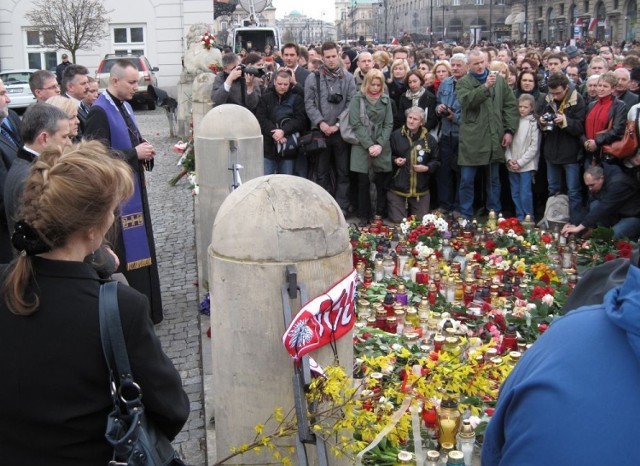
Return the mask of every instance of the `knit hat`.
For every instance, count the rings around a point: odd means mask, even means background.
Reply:
[[[580,53],[577,47],[572,45],[571,45],[567,47],[565,51],[570,59],[578,56]]]

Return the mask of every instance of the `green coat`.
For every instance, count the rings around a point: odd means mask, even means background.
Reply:
[[[495,162],[505,162],[505,149],[501,145],[502,139],[506,131],[515,134],[519,124],[519,114],[516,100],[513,92],[502,77],[498,75],[496,82],[492,89],[488,89],[471,75],[467,74],[458,80],[456,90],[462,113],[460,126],[458,164],[462,166],[480,166]]]
[[[351,146],[350,171],[361,173],[369,173],[369,160],[371,160],[374,172],[392,172],[390,137],[393,127],[393,118],[391,101],[388,95],[382,94],[375,104],[373,105],[358,91],[351,102],[349,120],[360,143]],[[372,126],[371,132],[360,122],[360,106],[362,102],[366,107],[366,111]],[[368,148],[376,143],[383,147],[382,153],[374,158],[369,156]]]

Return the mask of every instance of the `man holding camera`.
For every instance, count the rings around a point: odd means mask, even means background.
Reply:
[[[323,66],[309,75],[306,80],[304,88],[305,92],[305,106],[312,128],[317,128],[325,135],[327,148],[317,155],[316,168],[317,183],[333,195],[346,217],[352,208],[349,198],[350,184],[350,153],[349,144],[341,139],[339,124],[339,117],[344,112],[349,112],[351,100],[356,91],[354,77],[342,67],[337,43],[329,41],[322,45]],[[336,177],[335,194],[332,188],[330,172],[335,169]]]
[[[539,124],[542,130],[542,152],[546,161],[547,167],[548,193],[550,197],[559,193],[561,189],[563,171],[567,188],[570,208],[570,222],[577,226],[580,222],[582,211],[582,189],[580,175],[580,161],[583,155],[580,139],[584,132],[584,123],[586,112],[584,100],[574,86],[570,86],[568,77],[560,72],[549,75],[548,82],[548,92],[543,114],[539,119]]]
[[[242,106],[255,113],[260,98],[260,88],[256,77],[245,69],[246,67],[240,64],[240,58],[235,54],[229,53],[222,56],[222,65],[224,70],[217,75],[214,81],[211,99],[213,103],[213,107],[223,104],[236,104]]]

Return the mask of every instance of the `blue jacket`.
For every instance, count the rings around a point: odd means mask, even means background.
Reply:
[[[437,100],[437,104],[444,104],[453,109],[454,111],[454,117],[452,122],[445,118],[440,118],[441,128],[441,135],[448,136],[458,137],[459,133],[461,114],[461,106],[455,91],[455,77],[449,77],[442,81],[438,90]]]
[[[496,410],[485,434],[482,457],[482,466],[513,465],[522,466],[608,464],[613,465],[635,463],[640,456],[640,444],[637,440],[638,424],[640,417],[640,360],[640,269],[631,265],[625,282],[605,295],[603,304],[582,307],[557,320],[524,355],[502,387]]]

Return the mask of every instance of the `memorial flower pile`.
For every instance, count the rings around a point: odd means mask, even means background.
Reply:
[[[578,270],[618,257],[629,257],[634,246],[625,241],[611,241],[608,231],[599,231],[588,240],[561,237],[558,231],[547,231],[535,228],[532,222],[490,217],[485,226],[473,221],[458,221],[429,214],[421,219],[410,217],[396,227],[385,225],[380,219],[364,228],[350,230],[354,267],[358,275],[354,348],[355,363],[352,378],[339,365],[324,367],[324,375],[315,378],[306,400],[318,406],[313,427],[318,436],[333,440],[331,451],[337,455],[348,455],[355,463],[381,466],[397,464],[398,453],[405,450],[422,460],[427,449],[442,447],[445,438],[454,441],[462,419],[468,419],[479,440],[495,406],[500,385],[524,353],[560,314],[578,279]],[[271,427],[270,433],[254,440],[270,449],[275,440],[274,428],[287,432],[296,421],[294,414]],[[276,461],[286,464],[286,454],[278,450]]]

